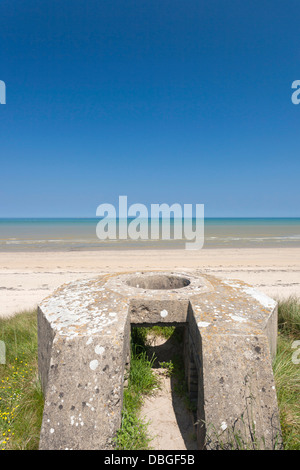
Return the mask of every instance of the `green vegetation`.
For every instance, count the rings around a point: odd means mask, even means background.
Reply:
[[[139,417],[140,410],[143,402],[143,396],[147,395],[160,386],[158,375],[154,374],[153,367],[156,357],[153,355],[149,361],[149,336],[157,335],[162,337],[182,344],[183,336],[183,329],[172,326],[155,326],[147,328],[141,327],[132,328],[131,339],[131,361],[130,370],[128,373],[128,387],[125,389],[123,397],[122,424],[115,441],[117,449],[129,450],[133,449],[140,450],[149,448],[151,440],[148,434],[147,423]],[[166,376],[172,376],[175,380],[174,390],[178,395],[182,397],[186,406],[190,410],[195,411],[195,407],[189,400],[184,374],[184,367],[182,354],[176,354],[168,361],[159,362],[159,367],[164,370]]]
[[[181,397],[187,410],[194,412],[196,411],[196,406],[190,399],[187,387],[185,376],[184,362],[182,353],[183,335],[184,331],[182,327],[168,326],[155,326],[148,329],[149,333],[153,333],[163,337],[163,338],[172,340],[172,342],[179,345],[179,353],[175,353],[172,358],[168,361],[160,362],[159,365],[162,368],[166,370],[166,375],[172,376],[174,380],[173,383],[174,391],[177,395]]]
[[[37,324],[36,311],[19,314],[9,319],[0,319],[0,341],[4,341],[6,353],[6,364],[0,364],[0,449],[37,449],[43,410],[43,398],[37,368]],[[300,403],[299,399],[300,385],[300,353],[295,355],[300,346],[296,341],[300,341],[300,300],[294,297],[284,301],[279,301],[278,332],[278,350],[273,366],[285,450],[300,450]],[[140,418],[139,414],[144,395],[152,393],[154,389],[159,387],[159,380],[153,371],[154,357],[148,358],[147,337],[149,333],[156,334],[181,342],[180,328],[155,326],[151,328],[133,328],[131,338],[131,364],[126,376],[127,382],[124,392],[122,419],[122,425],[115,439],[115,449],[147,449],[152,441],[147,433],[147,423]],[[181,355],[175,355],[172,359],[160,363],[160,367],[164,368],[166,373],[176,379],[174,388],[176,392],[184,398],[189,409],[193,410],[193,404],[189,402],[184,379],[184,370]]]
[[[124,390],[123,399],[122,422],[121,427],[117,434],[115,441],[116,450],[142,450],[147,449],[150,441],[147,431],[147,423],[139,417],[139,412],[142,405],[142,400],[144,396],[150,393],[159,386],[158,378],[154,374],[152,369],[154,357],[149,361],[147,354],[146,341],[147,330],[144,328],[132,328],[131,339],[131,353],[130,368],[127,372],[127,377],[125,377],[128,382],[127,386]]]
[[[0,364],[0,449],[33,450],[38,448],[39,436],[43,410],[43,397],[37,371],[37,311],[25,312],[12,318],[0,321],[0,340],[4,342],[6,355],[5,364]]]
[[[154,325],[154,326],[146,328],[141,328],[146,331],[144,331],[144,335],[147,336],[147,335],[152,333],[156,335],[161,336],[166,339],[168,339],[172,336],[177,335],[177,340],[181,341],[178,335],[178,329],[174,326],[168,326]]]

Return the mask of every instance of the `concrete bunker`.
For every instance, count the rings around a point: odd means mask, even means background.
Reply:
[[[280,446],[281,437],[276,395],[271,363],[271,359],[276,350],[277,322],[277,304],[273,300],[240,281],[224,281],[201,273],[165,272],[147,272],[143,273],[125,273],[101,276],[94,279],[78,281],[62,286],[42,302],[38,310],[39,369],[45,397],[45,404],[39,449],[111,449],[114,436],[121,423],[124,371],[129,352],[130,325],[176,324],[185,326],[184,355],[186,376],[190,397],[197,406],[196,424],[198,449],[219,449],[219,438],[231,447],[234,432],[250,447],[273,449]]]
[[[186,370],[185,362],[186,356],[186,342],[188,331],[188,324],[177,324],[156,324],[159,328],[154,330],[150,327],[139,333],[140,326],[132,326],[133,353],[136,359],[140,353],[150,361],[153,374],[157,377],[160,384],[159,389],[155,388],[151,394],[146,396],[141,409],[141,417],[150,422],[148,432],[153,439],[150,443],[151,449],[196,450],[197,446],[196,436],[197,428],[197,415],[198,381],[197,372],[192,365]],[[160,326],[167,327],[165,331],[161,331]],[[129,366],[126,375],[126,379],[129,377]],[[124,389],[129,383],[125,380]]]
[[[185,287],[191,283],[188,278],[172,275],[163,275],[159,274],[155,275],[139,274],[140,275],[135,275],[129,278],[126,282],[127,285],[130,286],[143,289],[158,290],[164,290],[177,289]]]

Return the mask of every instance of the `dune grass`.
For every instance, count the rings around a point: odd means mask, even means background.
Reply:
[[[39,437],[43,408],[43,398],[37,368],[37,311],[20,313],[9,319],[0,319],[0,339],[5,345],[5,364],[0,364],[0,449],[27,450],[33,450],[38,448]]]
[[[148,448],[151,440],[147,431],[147,423],[139,415],[144,396],[150,393],[159,386],[159,382],[152,369],[154,357],[149,360],[147,353],[146,341],[147,331],[145,328],[137,328],[132,328],[131,335],[131,353],[130,368],[127,372],[126,378],[128,383],[124,390],[123,397],[122,422],[119,430],[115,439],[115,446],[117,450],[144,450]]]
[[[290,338],[294,340],[300,339],[300,299],[294,296],[292,296],[285,300],[278,300],[278,329],[280,334]]]
[[[273,369],[280,415],[280,419],[284,445],[284,450],[300,450],[300,363],[293,358],[295,342],[300,340],[300,299],[293,296],[286,300],[279,300],[278,305],[278,344],[276,357],[273,364]],[[300,343],[297,348],[300,349]],[[300,351],[298,356],[300,359]]]

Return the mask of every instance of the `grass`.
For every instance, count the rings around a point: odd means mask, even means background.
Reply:
[[[284,301],[279,300],[278,311],[278,343],[277,354],[273,364],[273,369],[280,416],[281,427],[283,436],[284,450],[300,450],[300,402],[299,398],[300,394],[300,364],[295,361],[293,355],[296,351],[294,347],[296,341],[300,341],[300,299],[295,297],[291,297]],[[300,349],[300,343],[296,349]],[[300,359],[300,351],[298,356]]]
[[[43,410],[43,397],[37,369],[37,324],[36,311],[22,313],[9,319],[0,319],[0,339],[5,345],[5,364],[1,364],[1,347],[0,351],[0,448],[5,450],[14,449],[31,450],[38,449],[39,436]],[[295,356],[300,347],[296,341],[300,341],[300,299],[292,297],[284,301],[279,301],[278,324],[278,348],[273,367],[285,450],[300,450],[300,363],[294,360],[297,356],[300,360],[300,352]],[[151,441],[147,431],[147,423],[139,417],[143,396],[150,393],[159,386],[158,380],[152,369],[154,358],[149,359],[147,355],[147,335],[149,331],[168,338],[179,333],[174,327],[164,327],[157,326],[150,328],[133,328],[131,339],[131,366],[127,373],[128,384],[124,391],[122,418],[122,425],[115,440],[115,449],[148,449]],[[182,360],[178,356],[160,365],[165,368],[167,374],[177,377],[176,393],[187,398]]]
[[[157,375],[153,373],[153,366],[156,359],[154,355],[149,361],[148,347],[148,343],[147,339],[148,335],[158,335],[168,339],[172,337],[173,341],[182,343],[182,339],[183,330],[172,326],[155,326],[151,327],[140,327],[132,328],[131,341],[131,358],[130,371],[128,371],[128,386],[124,391],[123,399],[122,422],[121,428],[118,432],[115,440],[116,450],[141,450],[148,449],[151,442],[148,432],[148,423],[143,420],[139,417],[140,410],[143,402],[143,396],[147,395],[160,386],[159,379]],[[164,369],[166,376],[172,376],[176,379],[176,383],[174,387],[176,393],[183,398],[187,409],[194,411],[194,406],[189,399],[185,382],[183,360],[182,355],[175,355],[169,361],[159,362],[160,368]]]
[[[300,299],[294,296],[292,296],[287,299],[278,301],[278,328],[280,335],[283,335],[288,338],[299,340],[300,338]]]
[[[160,362],[160,367],[166,370],[166,375],[171,376],[175,379],[173,384],[174,390],[177,395],[181,397],[187,410],[194,413],[196,410],[196,406],[190,399],[187,386],[185,375],[184,362],[182,352],[181,350],[178,354],[173,354],[173,357],[168,361]],[[171,337],[173,342],[179,345],[183,345],[183,337],[184,331],[182,327],[168,326],[153,326],[147,330],[162,337],[169,340]]]
[[[5,345],[5,360],[5,364],[0,364],[0,449],[27,450],[33,450],[38,448],[39,436],[43,410],[43,398],[37,368],[37,311],[23,313],[6,320],[0,320],[0,339]]]
[[[128,386],[124,389],[123,398],[122,421],[120,430],[119,430],[115,439],[115,446],[117,450],[144,450],[148,448],[151,439],[148,435],[147,428],[147,423],[138,416],[143,402],[143,396],[147,395],[160,385],[152,369],[154,358],[148,359],[146,344],[146,337],[147,331],[143,328],[132,328],[131,341],[131,355],[130,368],[127,374]]]

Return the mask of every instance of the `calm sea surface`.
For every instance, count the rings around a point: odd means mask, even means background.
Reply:
[[[70,251],[116,249],[170,249],[184,248],[186,239],[178,240],[173,239],[173,231],[176,224],[181,224],[181,221],[173,220],[171,226],[171,240],[133,240],[129,239],[125,240],[99,240],[96,233],[96,228],[100,218],[94,218],[11,219],[10,219],[0,219],[0,251],[4,252],[29,251]],[[204,249],[215,248],[264,247],[300,247],[300,218],[207,218],[204,224]],[[117,234],[119,223],[117,221]],[[132,220],[128,220],[129,225]]]

